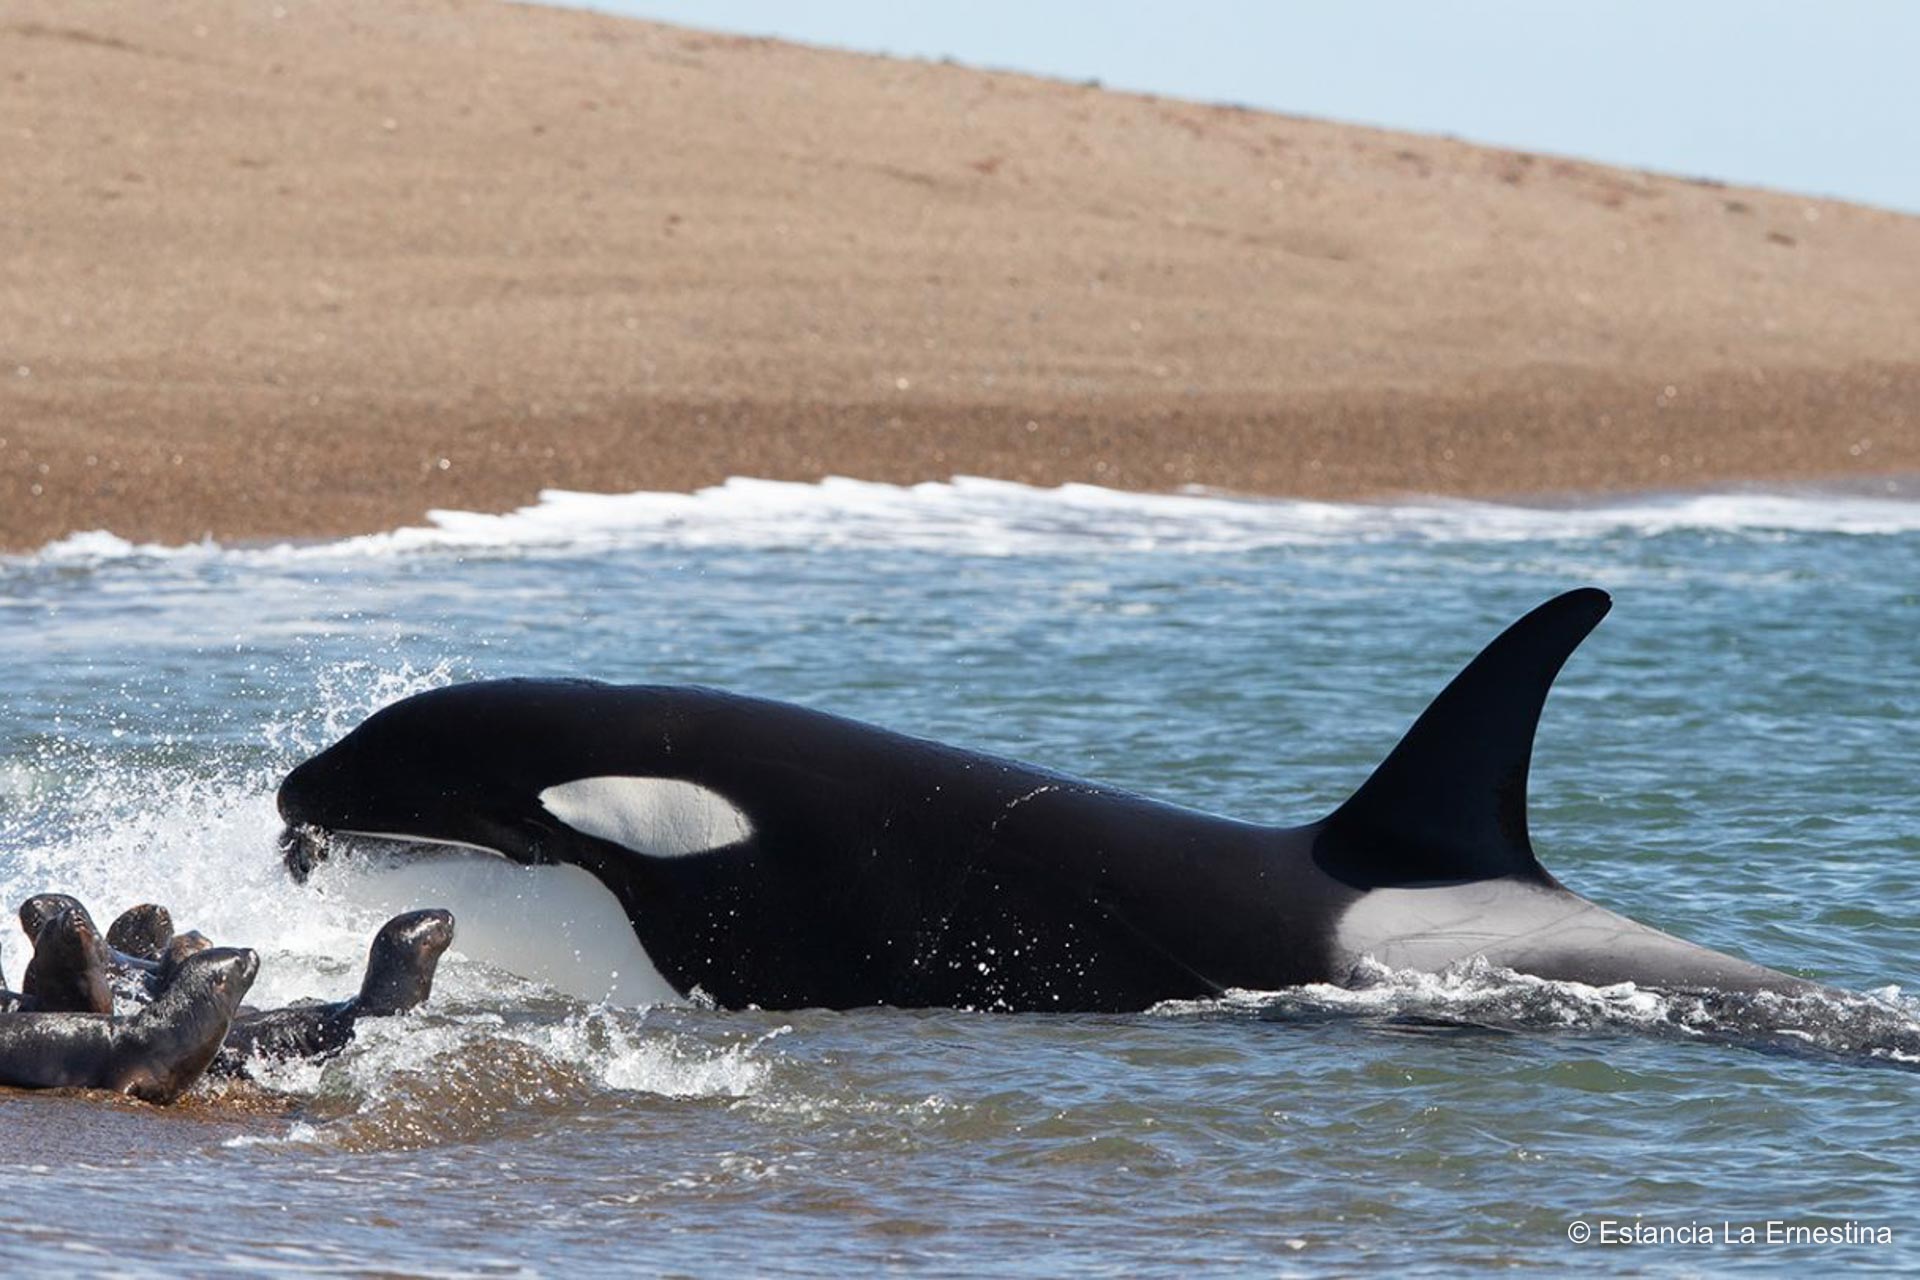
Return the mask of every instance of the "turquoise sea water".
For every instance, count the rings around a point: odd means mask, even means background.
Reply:
[[[416,1016],[374,1024],[334,1063],[285,1067],[166,1110],[75,1095],[0,1094],[11,1226],[0,1238],[5,1265],[238,1270],[840,1272],[879,1266],[1030,1274],[1597,1266],[1666,1272],[1920,1261],[1914,1126],[1920,979],[1920,502],[1837,495],[1707,495],[1550,510],[1442,502],[1370,507],[1027,489],[978,481],[904,489],[738,483],[697,496],[553,497],[535,510],[323,546],[142,548],[94,535],[0,562],[0,899],[71,890],[104,918],[141,899],[165,901],[181,924],[263,952],[262,1002],[349,993],[382,913],[448,895],[462,926],[431,1003]],[[334,867],[302,889],[279,870],[272,791],[283,771],[395,696],[450,680],[519,673],[719,684],[1000,752],[1248,820],[1307,821],[1343,800],[1462,662],[1526,608],[1582,583],[1612,591],[1616,610],[1567,666],[1543,720],[1531,787],[1534,837],[1544,863],[1577,892],[1682,936],[1867,994],[1835,1007],[1728,1010],[1631,991],[1535,983],[1472,967],[1442,976],[1370,972],[1359,989],[1253,993],[1129,1017],[873,1011],[746,1014],[597,1002],[591,938],[555,938],[553,887],[448,866],[403,880],[369,865]],[[1573,1223],[1617,1234],[1636,1221],[1696,1243],[1573,1244]],[[1841,1243],[1767,1244],[1778,1232],[1840,1227]],[[27,944],[6,930],[0,958],[17,979]]]

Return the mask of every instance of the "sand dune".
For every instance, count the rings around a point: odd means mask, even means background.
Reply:
[[[1516,493],[1920,472],[1920,219],[1857,206],[1012,75],[731,38],[584,13],[465,0],[134,5],[13,0],[0,20],[0,547],[30,547],[78,528],[169,540],[337,533],[394,526],[434,506],[510,508],[549,488],[691,488],[732,474],[913,480],[965,473],[1154,488],[1190,483],[1286,494]]]

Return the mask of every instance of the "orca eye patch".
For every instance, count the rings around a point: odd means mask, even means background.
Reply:
[[[718,792],[686,780],[643,776],[604,775],[580,779],[546,788],[539,795],[540,803],[550,814],[575,831],[614,843],[642,855],[672,857],[708,852],[741,843],[752,837],[754,829],[746,814]]]

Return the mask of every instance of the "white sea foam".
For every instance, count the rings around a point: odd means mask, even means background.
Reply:
[[[1348,985],[1310,984],[1275,992],[1232,990],[1217,998],[1163,1002],[1152,1012],[1171,1017],[1245,1017],[1279,1021],[1333,1017],[1382,1020],[1389,1024],[1517,1031],[1619,1031],[1741,1043],[1903,1063],[1920,1061],[1920,1004],[1888,986],[1865,994],[1838,991],[1789,996],[1777,993],[1664,992],[1627,982],[1601,987],[1524,975],[1474,957],[1436,972],[1394,969],[1367,957],[1356,967]]]
[[[269,1135],[240,1134],[227,1139],[220,1144],[224,1147],[232,1149],[263,1146],[275,1146],[293,1144],[312,1144],[320,1141],[321,1133],[314,1125],[304,1121],[294,1121],[285,1133],[277,1136]]]
[[[574,554],[638,547],[763,549],[841,547],[902,548],[985,555],[1062,554],[1093,551],[1224,553],[1283,546],[1389,543],[1568,541],[1691,530],[1754,534],[1790,532],[1870,536],[1920,532],[1920,499],[1840,493],[1713,493],[1637,496],[1581,505],[1541,506],[1431,498],[1388,503],[1343,503],[1238,497],[1197,490],[1168,494],[1125,492],[1076,483],[1048,489],[988,479],[962,477],[901,487],[837,477],[805,484],[738,478],[697,492],[604,494],[549,490],[533,505],[500,515],[437,509],[425,525],[331,542],[239,548],[204,542],[175,547],[133,543],[103,530],[73,534],[24,559],[65,567],[129,561],[226,558],[274,564],[448,553],[467,555]]]
[[[338,1057],[326,1059],[253,1059],[246,1069],[255,1082],[294,1095],[356,1098],[355,1115],[377,1115],[384,1107],[416,1108],[435,1105],[418,1094],[422,1077],[478,1090],[467,1097],[480,1111],[512,1107],[517,1091],[539,1096],[581,1081],[601,1090],[677,1098],[747,1099],[766,1087],[778,1056],[771,1046],[790,1030],[784,1026],[751,1038],[728,1037],[724,1044],[676,1030],[650,1028],[636,1015],[601,1008],[577,1009],[563,1016],[506,1016],[491,1012],[447,1014],[430,1009],[399,1017],[360,1020],[352,1044]],[[295,1129],[284,1140],[301,1142],[314,1136]],[[264,1140],[255,1138],[229,1145],[250,1145]]]
[[[1614,1025],[1651,1026],[1670,1013],[1671,998],[1628,982],[1603,987],[1539,978],[1492,965],[1480,956],[1433,971],[1392,968],[1368,957],[1357,966],[1349,986],[1315,982],[1281,992],[1230,990],[1215,1000],[1169,1001],[1156,1008],[1162,1014],[1228,1013],[1249,1014],[1338,1014],[1356,1016],[1415,1015],[1477,1023],[1528,1025],[1539,1029]]]
[[[675,1035],[644,1031],[630,1020],[598,1008],[560,1022],[527,1023],[503,1032],[555,1061],[567,1063],[590,1074],[603,1088],[673,1097],[747,1097],[764,1087],[772,1071],[771,1061],[759,1051],[791,1031],[785,1026],[744,1042],[718,1046]]]

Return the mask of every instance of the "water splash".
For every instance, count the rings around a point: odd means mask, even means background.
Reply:
[[[371,932],[381,922],[370,909],[350,901],[321,899],[290,883],[275,852],[280,823],[272,796],[289,765],[393,698],[448,682],[445,668],[382,670],[369,663],[323,671],[308,709],[261,727],[254,742],[191,756],[162,742],[130,748],[78,737],[38,739],[8,761],[0,779],[0,901],[8,909],[38,892],[67,892],[79,897],[103,924],[134,903],[156,901],[168,906],[178,930],[197,929],[222,943],[256,947],[266,962],[252,998],[267,1005],[357,982]],[[24,962],[27,944],[16,936],[3,948],[7,961]]]
[[[351,1044],[332,1060],[251,1061],[247,1072],[254,1084],[301,1100],[303,1114],[275,1141],[341,1150],[408,1150],[509,1136],[553,1117],[594,1115],[639,1099],[732,1101],[753,1096],[767,1087],[780,1063],[774,1045],[787,1029],[747,1036],[709,1026],[704,1034],[679,1028],[650,1026],[644,1014],[537,999],[532,1007],[497,1002],[498,1009],[424,1010],[411,1015],[361,1021]]]

